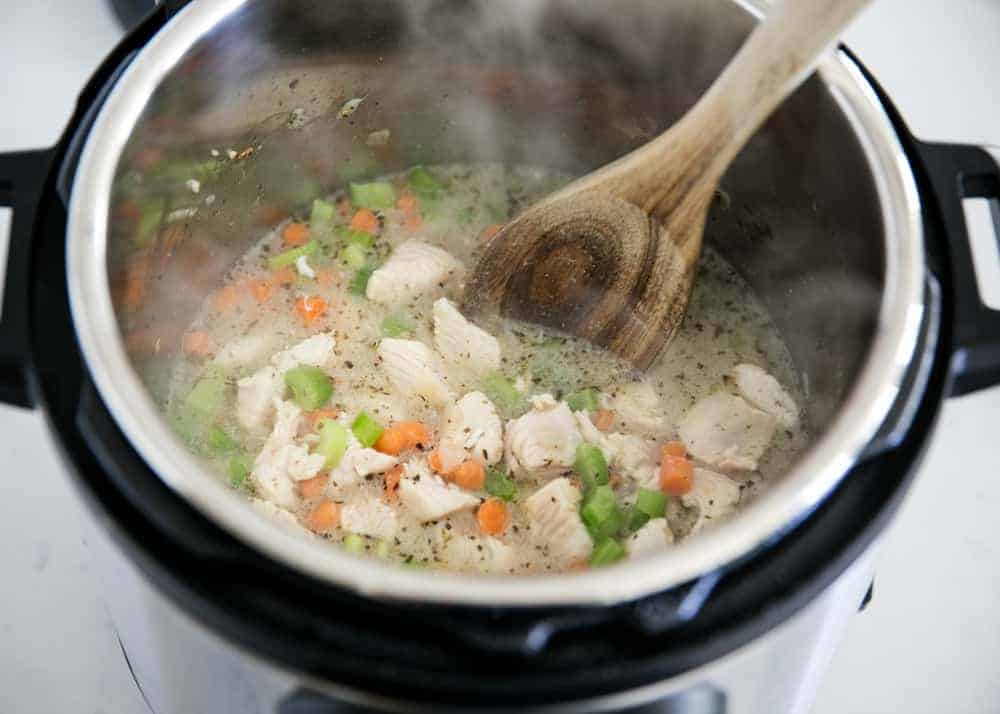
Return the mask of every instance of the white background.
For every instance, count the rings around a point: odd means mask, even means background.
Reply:
[[[1000,388],[946,404],[938,435],[899,517],[887,534],[879,563],[874,602],[853,621],[820,694],[815,713],[984,714],[1000,710],[1000,512]],[[146,709],[131,684],[94,580],[89,572],[73,495],[38,414],[0,407],[0,713],[138,714]],[[848,34],[848,41],[888,90],[917,135],[927,139],[1000,144],[1000,0],[879,0]],[[0,0],[0,152],[52,144],[70,113],[77,91],[120,34],[101,0]]]

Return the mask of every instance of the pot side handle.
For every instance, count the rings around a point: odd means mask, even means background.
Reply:
[[[25,407],[32,405],[27,376],[31,361],[29,324],[28,287],[30,278],[31,248],[36,222],[35,217],[44,183],[49,175],[55,152],[52,148],[0,154],[0,207],[12,209],[9,237],[0,235],[0,284],[2,288],[2,301],[0,305],[0,402]],[[3,261],[3,243],[6,239],[6,262]]]
[[[916,146],[924,165],[930,185],[938,201],[943,233],[947,241],[955,296],[953,327],[954,339],[951,366],[953,378],[952,397],[1000,384],[1000,310],[991,309],[983,302],[978,286],[968,229],[964,215],[963,200],[969,198],[985,198],[990,200],[996,240],[1000,241],[1000,167],[987,150],[977,146],[918,142]]]

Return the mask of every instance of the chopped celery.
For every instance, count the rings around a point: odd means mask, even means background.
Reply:
[[[138,246],[143,246],[147,245],[160,226],[163,215],[165,204],[164,200],[160,199],[150,199],[142,202],[140,208],[140,215],[134,238],[134,243]]]
[[[391,183],[378,181],[367,183],[350,183],[351,200],[355,207],[381,210],[391,208],[396,204],[396,195],[395,190]]]
[[[413,332],[413,327],[411,323],[402,316],[394,315],[389,315],[381,322],[381,332],[384,337],[395,338]]]
[[[364,447],[369,448],[373,446],[382,434],[383,428],[369,415],[362,410],[357,416],[353,422],[351,427],[355,436]]]
[[[516,499],[517,493],[517,489],[515,483],[508,476],[498,469],[494,468],[490,468],[487,472],[484,489],[491,495],[502,499],[506,501],[512,501]]]
[[[624,520],[624,515],[618,505],[612,488],[608,485],[595,486],[584,499],[580,511],[580,515],[582,520],[595,541],[614,535],[622,527]]]
[[[592,388],[587,388],[570,394],[566,399],[567,403],[571,410],[576,411],[597,411],[600,407],[597,390]]]
[[[647,515],[651,518],[659,518],[664,517],[667,500],[667,496],[662,491],[640,488],[637,495],[636,508]]]
[[[325,419],[320,422],[319,431],[319,440],[315,451],[327,457],[323,468],[330,469],[338,466],[348,446],[348,433],[345,427],[331,419]]]
[[[327,403],[333,391],[331,380],[322,370],[316,367],[303,365],[285,371],[284,379],[286,386],[291,390],[294,402],[303,409],[308,410],[318,409]]]
[[[320,228],[328,226],[333,221],[335,214],[335,206],[330,202],[320,199],[314,199],[310,215],[309,222],[311,228]]]
[[[635,532],[642,528],[650,519],[648,514],[634,506],[628,510],[626,515],[623,530],[624,534],[630,534]]]
[[[184,404],[201,419],[207,419],[213,415],[222,407],[226,393],[226,382],[224,376],[220,373],[210,373],[200,379],[194,386],[185,399]]]
[[[408,182],[412,191],[422,199],[431,199],[439,197],[443,189],[441,182],[436,179],[430,171],[424,167],[420,166],[416,166],[408,172]]]
[[[252,469],[252,462],[246,454],[231,457],[227,466],[227,470],[231,485],[235,488],[241,487],[245,482]]]
[[[595,487],[604,485],[609,482],[608,464],[601,450],[596,446],[589,444],[582,444],[577,447],[574,464],[574,469],[583,482],[585,494]]]
[[[522,415],[527,410],[527,401],[524,395],[517,389],[512,381],[498,371],[486,376],[480,384],[481,389],[494,404],[504,418],[514,418]]]
[[[299,257],[313,255],[319,248],[319,243],[315,240],[311,240],[303,245],[272,257],[268,259],[268,268],[273,271],[295,264]]]
[[[361,553],[365,547],[365,542],[361,535],[353,533],[349,533],[344,536],[342,543],[345,549],[352,553],[357,554]]]
[[[390,554],[390,545],[387,541],[381,540],[376,544],[374,552],[377,557],[384,559],[388,558]]]
[[[356,230],[341,226],[337,228],[336,233],[338,237],[348,246],[356,245],[366,249],[373,247],[375,240],[375,236],[370,233]]]
[[[224,455],[232,453],[239,447],[239,443],[223,429],[218,426],[213,426],[208,432],[206,439],[208,448],[214,453],[220,455]]]
[[[349,285],[349,291],[352,295],[361,296],[365,296],[368,281],[372,274],[375,270],[375,266],[369,264],[359,269],[352,278]]]
[[[340,251],[339,260],[349,268],[356,270],[364,268],[367,262],[367,251],[359,245],[351,244]]]
[[[595,566],[602,566],[611,564],[623,558],[625,554],[625,550],[621,544],[612,538],[606,538],[599,541],[595,546],[591,554],[589,561],[590,565]]]
[[[175,433],[190,447],[197,450],[201,447],[200,441],[205,420],[193,409],[184,404],[170,416],[170,423]]]

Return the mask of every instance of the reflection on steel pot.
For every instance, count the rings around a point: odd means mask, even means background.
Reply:
[[[997,197],[1000,172],[977,148],[924,145],[913,139],[878,88],[846,50],[834,52],[749,144],[722,182],[725,195],[712,209],[706,239],[738,269],[773,315],[810,390],[805,415],[816,438],[782,480],[728,524],[652,559],[579,574],[497,580],[393,568],[299,539],[256,515],[237,494],[204,473],[161,417],[164,372],[195,309],[266,227],[353,178],[388,173],[421,162],[500,160],[581,173],[620,155],[671,123],[697,98],[752,28],[754,5],[730,0],[631,0],[615,3],[445,1],[340,3],[203,0],[181,9],[167,2],[129,36],[87,86],[65,137],[53,151],[0,156],[0,203],[16,208],[0,337],[1,397],[44,409],[106,543],[98,552],[115,580],[110,602],[135,670],[156,711],[348,711],[346,700],[373,709],[555,707],[690,712],[804,711],[835,637],[868,588],[872,544],[897,506],[953,382],[963,392],[1000,380],[1000,318],[978,300],[958,194]]]

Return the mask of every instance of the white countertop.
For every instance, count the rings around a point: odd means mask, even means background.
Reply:
[[[822,689],[815,714],[889,713],[926,714],[992,714],[1000,710],[1000,551],[995,525],[1000,519],[1000,388],[949,402],[943,410],[940,427],[913,489],[885,539],[876,579],[875,598],[867,610],[854,619]],[[147,711],[132,685],[86,560],[74,497],[38,414],[0,406],[0,604],[0,713],[21,714],[58,712],[136,714]],[[851,30],[847,41],[885,86],[917,135],[930,140],[1000,143],[1000,0],[880,0]],[[0,37],[0,152],[52,144],[67,120],[79,88],[120,35],[110,13],[101,0],[38,0],[5,3]]]

